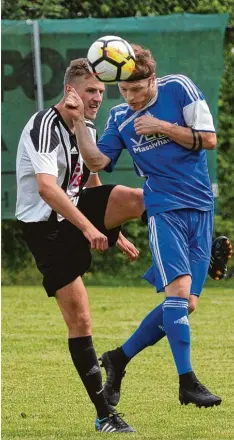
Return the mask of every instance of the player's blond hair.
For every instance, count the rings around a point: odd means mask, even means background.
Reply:
[[[133,72],[129,78],[128,81],[135,81],[146,78],[150,77],[152,74],[156,72],[156,63],[154,59],[150,50],[142,46],[135,44],[131,44],[132,47],[134,51],[136,57],[135,68]]]
[[[64,79],[64,85],[69,84],[70,84],[76,80],[77,78],[84,77],[92,75],[90,71],[88,66],[88,62],[86,58],[78,58],[80,59],[75,59],[71,61],[65,72]]]

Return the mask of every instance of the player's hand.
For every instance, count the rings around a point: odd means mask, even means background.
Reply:
[[[120,233],[116,244],[119,249],[125,254],[130,262],[131,262],[137,259],[139,255],[139,252],[137,248],[125,237],[124,237],[122,233]]]
[[[76,121],[80,119],[84,119],[84,105],[82,100],[79,95],[74,88],[71,87],[65,99],[65,107],[74,121]]]
[[[103,234],[97,229],[92,225],[89,225],[83,232],[84,236],[87,238],[91,245],[91,249],[96,250],[102,252],[108,249],[108,241],[107,237]]]
[[[159,133],[163,133],[163,125],[164,121],[159,120],[159,119],[149,115],[144,115],[140,117],[135,119],[134,123],[134,127],[137,135],[149,135]]]

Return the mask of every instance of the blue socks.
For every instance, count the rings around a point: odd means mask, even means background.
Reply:
[[[145,317],[138,328],[126,342],[122,346],[123,351],[127,357],[131,359],[138,353],[148,346],[153,345],[164,337],[165,333],[163,327],[163,303],[158,306]]]
[[[179,376],[193,370],[192,369],[190,361],[190,330],[188,318],[188,300],[178,297],[167,297],[165,301],[148,314],[143,320],[138,328],[126,342],[121,346],[124,353],[129,360],[141,351],[148,346],[153,345],[163,338],[166,334],[171,348]]]
[[[193,370],[192,369],[190,359],[190,330],[188,318],[188,300],[178,297],[167,297],[163,305],[163,326],[165,330],[173,355],[179,376]]]

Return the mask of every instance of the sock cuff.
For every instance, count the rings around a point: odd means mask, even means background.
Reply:
[[[83,337],[69,338],[68,341],[69,350],[83,350],[93,346],[92,340],[92,336],[87,336]]]
[[[164,302],[163,305],[163,311],[166,307],[168,309],[173,308],[173,309],[177,308],[181,308],[188,309],[188,299],[179,297],[167,297]]]

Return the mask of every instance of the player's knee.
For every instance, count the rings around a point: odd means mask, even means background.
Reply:
[[[144,204],[143,194],[143,190],[139,188],[137,188],[131,190],[130,198],[133,209],[135,211],[136,215],[136,217],[141,217],[145,209]]]
[[[177,278],[168,285],[165,289],[167,296],[173,296],[186,299],[189,299],[189,295],[191,284],[191,279],[190,275],[184,275]]]
[[[117,185],[111,193],[108,204],[115,207],[117,206],[121,206],[121,209],[125,210],[125,212],[129,218],[140,218],[145,210],[144,204],[143,191],[141,188],[131,188],[121,185]]]
[[[85,330],[90,330],[91,326],[91,321],[90,314],[86,312],[87,313],[84,313],[80,314],[77,321],[79,326],[80,327]]]

